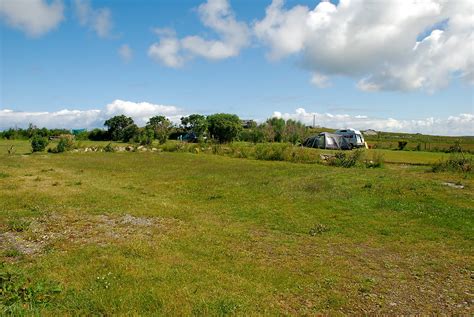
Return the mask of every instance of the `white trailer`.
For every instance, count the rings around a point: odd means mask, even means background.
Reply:
[[[341,135],[345,138],[352,148],[356,148],[367,147],[366,143],[362,134],[360,131],[353,129],[350,128],[346,129],[341,129],[336,131],[335,134],[337,134]]]

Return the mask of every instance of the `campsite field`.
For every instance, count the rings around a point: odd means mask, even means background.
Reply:
[[[27,141],[16,141],[17,154],[7,156],[8,141],[0,141],[0,226],[2,310],[15,313],[70,314],[152,314],[177,315],[276,314],[299,315],[320,313],[341,314],[389,313],[398,314],[439,313],[471,315],[473,311],[474,267],[474,181],[471,174],[455,173],[431,173],[429,166],[409,164],[428,164],[445,157],[443,153],[384,151],[386,161],[406,164],[390,164],[377,169],[329,167],[317,164],[260,161],[205,154],[155,152],[30,154]]]

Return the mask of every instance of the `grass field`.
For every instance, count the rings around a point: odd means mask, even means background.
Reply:
[[[444,313],[471,315],[474,302],[473,292],[474,182],[471,174],[453,173],[431,173],[428,166],[392,164],[380,169],[342,168],[311,164],[260,161],[205,154],[175,153],[78,153],[25,155],[29,150],[28,142],[16,141],[16,155],[6,155],[8,143],[0,141],[0,221],[2,310],[6,312],[49,315],[78,314],[248,315],[263,314],[303,315],[320,313],[339,314],[387,313],[392,314]],[[444,153],[384,151],[386,161],[410,164],[426,164],[439,160]],[[460,185],[465,188],[447,187],[444,183]]]

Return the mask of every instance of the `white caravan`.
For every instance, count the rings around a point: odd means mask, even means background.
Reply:
[[[345,138],[352,148],[355,148],[366,147],[366,144],[363,136],[361,132],[357,130],[348,128],[350,129],[344,129],[338,130],[334,133],[341,135]]]

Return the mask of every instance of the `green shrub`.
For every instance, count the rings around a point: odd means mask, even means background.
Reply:
[[[48,144],[49,143],[47,138],[36,135],[31,139],[31,142],[32,152],[43,152],[46,148]]]
[[[349,168],[357,166],[362,161],[363,157],[363,150],[359,149],[354,151],[348,152],[346,155],[346,152],[337,152],[334,157],[328,160],[328,164],[332,166],[336,166],[340,167]]]
[[[135,142],[140,144],[141,145],[150,145],[153,143],[154,137],[154,132],[152,129],[146,128],[144,129],[140,129],[139,133],[135,136],[134,141]]]
[[[25,220],[19,219],[13,219],[8,222],[8,228],[10,231],[21,232],[25,231],[29,228],[30,222]]]
[[[54,153],[60,153],[68,151],[74,148],[74,137],[71,135],[62,135],[59,140],[58,144],[57,145],[54,149],[50,149],[49,152]]]
[[[461,146],[459,141],[455,141],[454,145],[450,146],[447,151],[449,153],[459,153],[463,152],[463,150]]]
[[[104,151],[107,152],[115,152],[115,148],[113,147],[111,143],[109,143],[104,147]]]
[[[434,172],[442,172],[446,171],[455,172],[463,172],[468,173],[473,171],[472,167],[473,165],[473,159],[465,157],[462,153],[460,154],[453,154],[450,158],[446,160],[442,160],[437,163],[433,165],[432,170]]]

